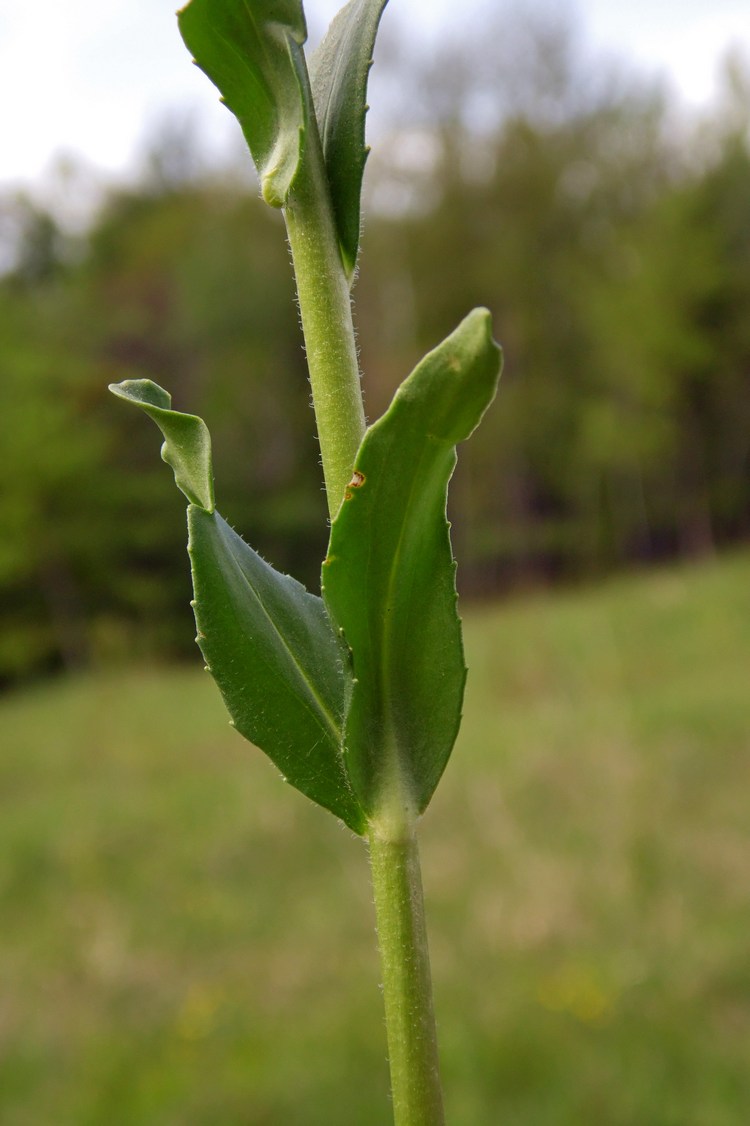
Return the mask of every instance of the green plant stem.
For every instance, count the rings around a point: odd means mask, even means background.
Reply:
[[[303,159],[284,212],[295,274],[330,515],[334,519],[351,478],[355,457],[366,430],[348,281],[342,263],[318,133],[314,121],[309,121]],[[373,831],[370,836],[370,856],[382,966],[395,1126],[443,1126],[444,1122],[420,867],[416,838],[411,823],[391,834]]]
[[[317,128],[312,120],[307,129],[304,157],[285,210],[285,218],[294,267],[330,516],[335,517],[351,477],[355,457],[365,431],[365,422],[349,286],[342,264]]]
[[[383,985],[395,1126],[444,1126],[444,1115],[439,1070],[437,1043],[420,866],[416,836],[411,832],[396,840],[384,840],[373,831],[370,836],[370,858],[383,977]]]

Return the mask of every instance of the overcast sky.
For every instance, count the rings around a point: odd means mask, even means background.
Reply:
[[[196,106],[204,132],[214,139],[219,152],[230,144],[234,128],[205,77],[189,64],[175,25],[172,0],[7,0],[0,7],[0,95],[3,107],[0,150],[0,183],[23,185],[40,179],[60,154],[67,154],[109,174],[122,175],[132,166],[133,155],[154,119],[168,110]],[[577,14],[591,44],[621,53],[648,70],[665,71],[686,100],[701,105],[711,100],[717,61],[731,44],[741,45],[750,59],[750,3],[740,0],[571,0],[570,10]],[[459,16],[463,21],[483,3],[504,4],[502,0],[393,0],[386,18],[394,19],[397,11],[411,25],[418,40],[427,41]],[[330,17],[339,5],[336,0],[307,0],[306,8],[311,25]],[[555,0],[515,0],[516,5],[540,7]]]

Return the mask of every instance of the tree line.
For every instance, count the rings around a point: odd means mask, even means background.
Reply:
[[[463,591],[488,594],[525,584],[598,575],[619,567],[704,553],[748,538],[750,516],[750,82],[738,59],[726,64],[723,97],[711,122],[687,120],[659,88],[611,71],[584,74],[572,38],[536,30],[526,47],[522,72],[510,65],[518,50],[477,67],[468,47],[425,65],[415,79],[409,114],[391,120],[371,161],[361,272],[354,291],[368,414],[375,418],[412,364],[475,304],[489,305],[507,359],[498,400],[458,464],[454,537],[459,542]],[[94,660],[179,656],[191,648],[183,509],[156,452],[152,430],[106,395],[107,382],[147,376],[171,390],[176,407],[203,415],[212,431],[219,504],[231,523],[274,563],[315,587],[324,544],[324,506],[302,346],[281,226],[242,177],[207,173],[195,162],[189,140],[166,130],[139,185],[111,193],[83,236],[66,234],[47,211],[18,195],[0,197],[0,386],[2,390],[0,525],[0,678],[5,681]],[[382,70],[405,83],[394,58]]]

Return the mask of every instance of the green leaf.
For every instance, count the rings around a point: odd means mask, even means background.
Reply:
[[[353,275],[359,247],[361,194],[365,163],[369,151],[365,144],[365,127],[367,83],[378,26],[387,0],[351,0],[333,19],[326,35],[310,60],[310,79],[316,116],[320,133],[343,261],[348,275]]]
[[[324,603],[291,577],[276,572],[228,526],[214,509],[209,432],[200,418],[171,411],[169,393],[146,379],[110,386],[113,393],[142,408],[157,424],[165,435],[163,457],[173,466],[177,483],[191,502],[188,508],[189,546],[193,579],[197,641],[238,731],[267,754],[293,786],[335,814],[359,834],[365,831],[365,817],[349,786],[342,753],[343,718],[350,679],[347,654],[328,617]]]
[[[301,0],[193,0],[177,14],[180,32],[196,63],[219,89],[222,99],[238,119],[258,170],[263,198],[274,207],[284,206],[300,162],[307,114],[301,48],[306,38],[306,24]]]
[[[165,440],[161,452],[162,459],[173,468],[176,484],[190,502],[210,512],[215,508],[210,435],[204,421],[197,416],[171,411],[171,395],[148,379],[137,379],[109,385],[109,390],[115,395],[140,407],[152,418],[164,435]]]
[[[356,832],[364,832],[365,818],[350,788],[341,754],[343,717],[347,680],[345,655],[322,602],[291,577],[279,573],[262,560],[220,517],[192,506],[188,510],[197,638],[208,668],[217,683],[237,730],[274,760],[286,780],[317,803],[332,811]]]
[[[495,394],[501,353],[492,339],[489,312],[479,309],[470,314],[449,338],[422,361],[398,391],[387,413],[367,431],[356,459],[354,475],[332,528],[328,556],[323,567],[323,594],[333,621],[343,630],[352,654],[354,681],[345,726],[347,769],[355,792],[369,817],[387,816],[391,802],[407,803],[415,813],[424,811],[444,769],[459,728],[465,677],[460,621],[456,609],[455,571],[445,511],[448,483],[456,462],[455,444],[470,436]]]

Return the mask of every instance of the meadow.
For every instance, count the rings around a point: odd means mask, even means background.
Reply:
[[[745,1126],[750,1113],[750,555],[741,552],[717,561],[617,579],[596,587],[464,608],[469,678],[463,732],[421,831],[422,849],[448,1116],[454,1126]],[[0,1119],[5,1126],[381,1126],[389,1121],[384,1031],[366,857],[360,841],[280,781],[274,769],[228,727],[220,700],[197,655],[193,667],[121,668],[17,691],[0,700]]]

